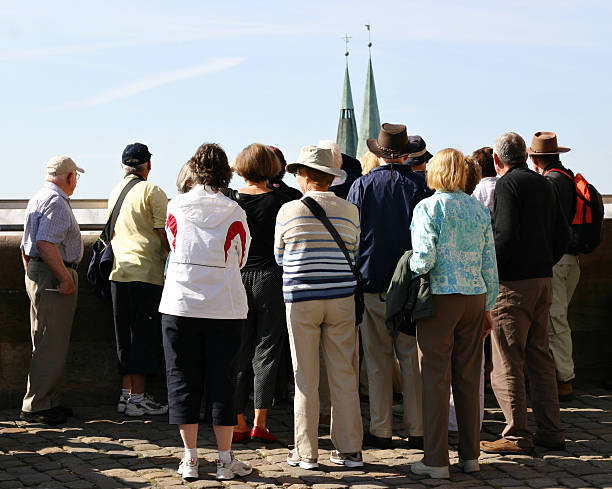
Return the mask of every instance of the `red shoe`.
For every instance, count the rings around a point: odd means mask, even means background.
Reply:
[[[241,443],[246,441],[250,439],[250,435],[249,431],[243,432],[234,431],[233,434],[232,439],[232,443]]]
[[[269,429],[262,428],[254,425],[250,433],[251,439],[258,439],[264,441],[272,443],[278,441],[277,437],[270,433]]]

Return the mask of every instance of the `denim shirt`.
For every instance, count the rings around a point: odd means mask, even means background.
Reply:
[[[414,274],[430,273],[431,288],[432,294],[451,294],[476,295],[486,293],[486,310],[492,309],[496,300],[499,285],[495,250],[489,213],[482,203],[460,191],[451,192],[436,191],[434,195],[421,201],[415,208],[411,228],[413,251],[410,267]]]

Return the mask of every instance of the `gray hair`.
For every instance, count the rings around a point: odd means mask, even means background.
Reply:
[[[189,162],[186,162],[181,168],[178,175],[176,183],[178,192],[182,194],[188,192],[191,188],[193,186],[192,177],[191,171],[189,166]]]
[[[527,160],[526,144],[524,140],[519,134],[512,132],[508,132],[499,136],[494,143],[493,151],[498,157],[501,162],[509,166],[513,166],[525,164]]]
[[[122,164],[122,167],[125,173],[125,175],[137,174],[146,171],[148,162],[147,163],[143,163],[135,166],[131,166]]]

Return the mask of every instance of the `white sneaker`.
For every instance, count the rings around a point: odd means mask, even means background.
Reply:
[[[182,476],[183,479],[197,479],[199,476],[198,470],[199,466],[198,460],[183,458],[181,461],[177,470],[177,473]]]
[[[117,412],[120,413],[125,413],[127,404],[129,400],[129,395],[130,394],[126,395],[121,394],[118,401],[117,408]]]
[[[235,458],[233,452],[231,454],[231,463],[224,463],[217,459],[217,467],[216,480],[227,480],[232,479],[236,476],[244,476],[249,475],[252,471],[252,467],[248,462],[244,462],[239,460]]]
[[[286,460],[288,465],[294,467],[298,466],[303,469],[308,470],[316,469],[319,465],[316,459],[301,459],[297,453],[297,450],[293,450],[289,452]]]
[[[411,468],[411,472],[418,475],[427,475],[432,478],[441,479],[449,479],[450,475],[449,466],[442,466],[438,467],[425,465],[421,460],[417,462],[412,463]]]
[[[471,473],[480,471],[478,459],[473,459],[471,460],[461,460],[457,463],[457,467],[463,470],[464,473]]]
[[[156,415],[162,415],[168,413],[168,406],[156,402],[151,395],[145,394],[143,399],[138,402],[134,402],[132,395],[126,405],[125,414],[129,416]]]
[[[339,465],[343,465],[347,467],[363,467],[363,460],[361,452],[349,453],[343,453],[337,450],[333,450],[330,454],[330,461],[335,464]]]

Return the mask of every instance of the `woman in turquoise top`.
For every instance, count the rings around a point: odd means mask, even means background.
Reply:
[[[483,338],[490,331],[492,324],[489,311],[494,305],[498,291],[497,265],[489,212],[480,202],[464,193],[467,168],[466,156],[454,149],[445,149],[435,155],[428,167],[427,185],[436,191],[434,195],[421,201],[415,208],[411,227],[413,254],[410,265],[414,275],[429,273],[435,316],[417,322],[417,339],[423,390],[424,459],[415,463],[410,467],[414,473],[440,478],[449,478],[449,462],[447,437],[450,389],[451,381],[455,401],[459,430],[459,467],[466,472],[478,472],[480,422],[479,415],[479,386]]]

